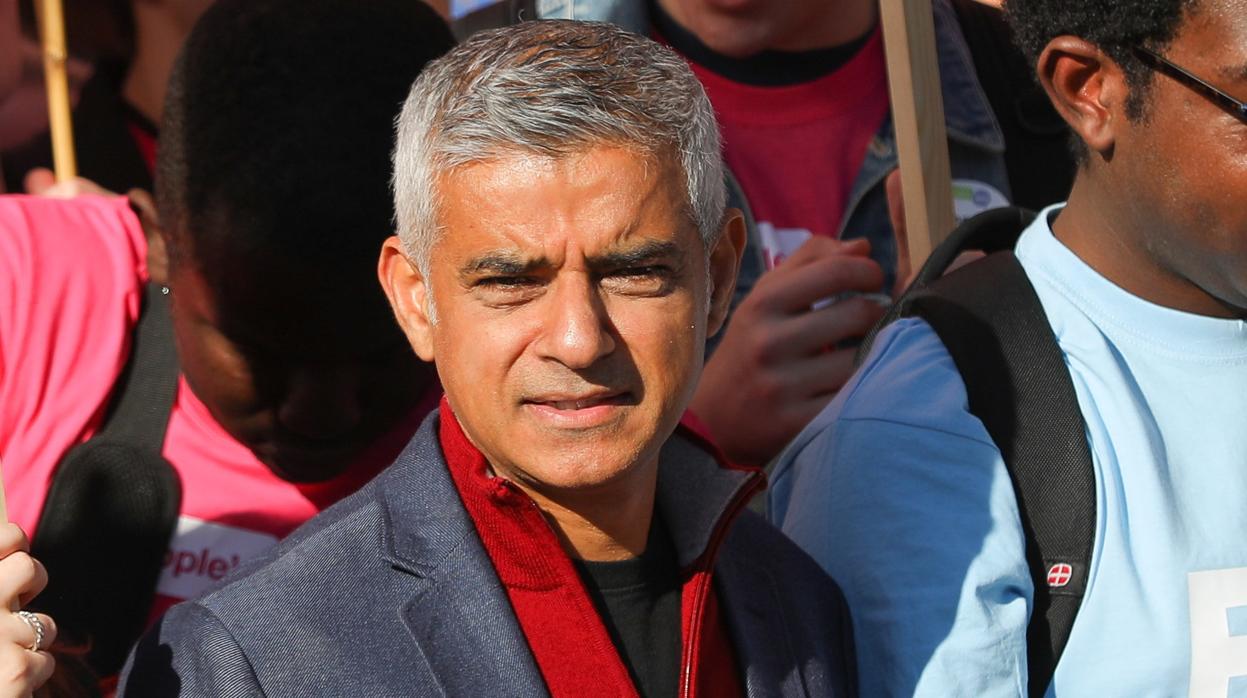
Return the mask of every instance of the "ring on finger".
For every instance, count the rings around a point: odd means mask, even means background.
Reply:
[[[28,625],[35,635],[35,639],[33,643],[28,649],[36,652],[41,650],[46,631],[43,623],[37,615],[28,611],[16,611],[16,615]]]

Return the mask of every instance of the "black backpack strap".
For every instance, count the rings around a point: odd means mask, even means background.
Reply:
[[[1033,211],[1017,207],[1005,207],[985,211],[963,222],[942,242],[932,252],[900,299],[890,307],[883,317],[865,337],[859,347],[855,362],[860,365],[868,354],[878,333],[885,327],[901,317],[914,295],[941,278],[949,267],[962,252],[971,251],[994,252],[1012,250],[1021,231],[1033,221],[1036,215]]]
[[[133,347],[100,431],[86,442],[70,450],[57,466],[32,544],[32,552],[49,569],[49,584],[34,605],[56,617],[64,643],[87,646],[87,662],[100,677],[115,674],[145,627],[163,562],[180,511],[181,487],[176,473],[161,454],[179,376],[166,292],[159,286],[149,283],[135,333]]]
[[[170,316],[168,288],[150,282],[146,289],[143,307],[134,334],[134,344],[125,370],[120,378],[120,389],[97,437],[121,441],[159,453],[162,449],[175,397],[180,370]]]
[[[939,279],[902,299],[899,316],[918,316],[929,322],[951,355],[965,383],[971,412],[980,419],[1002,454],[1014,487],[1026,541],[1026,557],[1034,584],[1034,603],[1027,632],[1029,694],[1042,697],[1050,683],[1084,594],[1095,533],[1096,503],[1094,472],[1085,427],[1068,368],[1039,299],[1019,262],[1011,252],[997,252]]]

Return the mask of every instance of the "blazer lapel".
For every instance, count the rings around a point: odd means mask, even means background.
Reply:
[[[386,473],[382,491],[382,552],[398,574],[415,575],[419,580],[410,598],[400,611],[413,639],[446,696],[499,695],[548,696],[543,680],[502,586],[453,485],[438,442],[438,417],[436,412],[426,420],[406,450]]]
[[[484,550],[470,551],[471,547],[481,548],[473,539],[445,561],[403,610],[403,617],[420,651],[436,676],[443,694],[447,696],[485,696],[492,695],[547,696],[546,687],[505,594],[492,569],[482,570],[477,556],[485,557]]]

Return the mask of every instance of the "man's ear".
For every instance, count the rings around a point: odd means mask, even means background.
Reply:
[[[724,224],[714,248],[710,252],[710,304],[707,331],[707,337],[712,336],[720,330],[726,320],[735,290],[736,281],[747,240],[747,232],[744,217],[741,211],[731,207],[726,211]]]
[[[428,282],[415,264],[407,258],[400,239],[396,236],[392,236],[383,243],[378,264],[378,277],[401,329],[407,337],[416,354],[424,361],[434,361],[434,345],[432,339],[432,320],[429,316],[429,292]]]
[[[1072,36],[1057,36],[1046,45],[1037,62],[1037,74],[1054,107],[1089,150],[1110,158],[1117,134],[1118,119],[1124,118],[1124,105],[1129,93],[1124,74],[1118,65],[1095,45],[1083,39]]]
[[[168,286],[168,276],[169,258],[166,234],[160,224],[158,212],[152,195],[146,191],[138,188],[129,190],[126,195],[131,209],[139,219],[147,242],[147,268],[152,282],[164,286]]]

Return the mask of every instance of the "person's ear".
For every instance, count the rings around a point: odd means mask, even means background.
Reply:
[[[430,315],[431,309],[428,282],[417,265],[407,258],[401,240],[396,236],[392,236],[383,243],[378,264],[378,277],[391,306],[399,325],[416,354],[424,361],[434,361],[435,355],[432,334],[433,319]]]
[[[158,212],[152,195],[146,191],[138,188],[129,190],[126,195],[131,209],[139,219],[147,242],[147,268],[152,282],[164,286],[168,285],[169,260],[167,234],[160,225]]]
[[[1075,36],[1058,36],[1051,40],[1044,49],[1037,62],[1037,75],[1053,106],[1090,151],[1109,159],[1117,136],[1116,129],[1124,115],[1124,106],[1129,90],[1121,68],[1094,44]]]
[[[725,220],[716,243],[710,252],[710,281],[712,286],[709,290],[709,312],[707,328],[707,337],[712,336],[722,328],[729,312],[736,285],[736,281],[747,240],[747,232],[744,217],[740,210],[730,207],[725,214]]]

